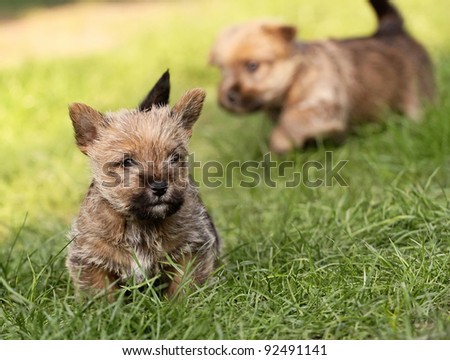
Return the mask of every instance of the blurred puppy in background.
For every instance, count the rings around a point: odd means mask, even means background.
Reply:
[[[223,78],[219,87],[219,104],[228,110],[237,113],[246,113],[262,110],[266,111],[276,122],[270,141],[270,150],[277,153],[285,153],[296,147],[303,147],[308,140],[325,139],[342,140],[352,124],[376,120],[387,109],[406,115],[414,120],[419,120],[424,103],[432,101],[435,94],[435,88],[432,64],[426,51],[405,29],[402,17],[396,8],[387,0],[369,0],[378,18],[378,27],[375,33],[369,37],[309,42],[300,42],[295,40],[297,29],[293,26],[261,21],[256,21],[226,29],[217,39],[210,54],[210,63],[221,68]]]

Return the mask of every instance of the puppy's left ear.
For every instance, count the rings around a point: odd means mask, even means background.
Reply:
[[[181,122],[184,129],[191,133],[193,125],[198,119],[200,115],[203,105],[204,101],[206,95],[204,90],[199,88],[195,88],[186,92],[175,105],[172,110],[173,116],[178,116]]]
[[[170,91],[170,75],[168,69],[160,78],[153,87],[145,98],[138,107],[139,111],[144,111],[142,112],[148,111],[154,106],[163,106],[168,105],[169,101]]]
[[[263,27],[264,31],[265,31],[278,37],[279,37],[287,42],[290,42],[294,40],[297,34],[297,29],[295,26],[287,25],[269,24],[265,24]]]

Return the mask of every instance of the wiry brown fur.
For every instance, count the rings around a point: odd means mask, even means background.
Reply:
[[[192,184],[186,167],[187,147],[193,125],[199,116],[205,95],[203,90],[195,89],[186,93],[172,109],[167,106],[168,92],[163,103],[141,105],[140,110],[123,110],[118,112],[102,114],[84,104],[71,104],[70,111],[78,146],[88,155],[91,161],[93,180],[69,235],[71,240],[67,262],[70,275],[78,289],[94,293],[106,289],[113,290],[133,277],[138,283],[161,273],[169,295],[175,293],[185,267],[190,263],[194,283],[203,283],[212,272],[218,253],[219,240],[213,224],[200,198],[197,190]],[[153,185],[167,182],[167,188],[162,196],[154,194]],[[153,89],[146,101],[156,98]]]
[[[433,100],[435,89],[431,62],[424,48],[404,30],[402,18],[396,9],[387,0],[370,0],[379,18],[379,28],[372,36],[352,39],[302,42],[295,41],[296,27],[265,21],[256,21],[226,29],[218,38],[211,52],[210,62],[221,68],[223,77],[219,89],[219,103],[229,111],[240,113],[265,110],[277,121],[270,141],[271,150],[282,153],[304,145],[307,140],[317,138],[342,138],[353,124],[377,119],[384,110],[388,109],[405,114],[415,120],[419,119],[424,102]]]

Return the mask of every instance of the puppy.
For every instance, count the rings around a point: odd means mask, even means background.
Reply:
[[[277,153],[285,153],[296,147],[304,147],[306,140],[328,138],[341,141],[353,124],[376,120],[388,109],[406,115],[415,121],[420,118],[424,103],[432,101],[435,95],[435,88],[432,64],[426,50],[405,31],[402,16],[388,0],[369,0],[378,17],[378,28],[372,36],[351,39],[308,42],[296,41],[296,28],[288,25],[258,21],[232,27],[224,31],[215,42],[210,55],[210,63],[219,67],[223,77],[219,87],[219,102],[222,107],[234,113],[246,113],[262,110],[266,111],[276,122],[270,141],[270,149]]]
[[[106,290],[111,299],[113,291],[131,279],[139,282],[160,275],[167,285],[166,291],[169,296],[175,294],[187,266],[192,270],[192,281],[199,284],[203,283],[213,270],[219,247],[219,237],[195,187],[190,180],[187,167],[188,143],[194,124],[199,117],[205,96],[204,90],[198,89],[189,90],[171,110],[168,105],[170,88],[169,75],[167,71],[157,83],[137,109],[103,114],[86,105],[75,103],[70,106],[69,111],[79,149],[90,158],[93,177],[90,187],[71,230],[67,266],[77,289],[90,293],[96,293]]]

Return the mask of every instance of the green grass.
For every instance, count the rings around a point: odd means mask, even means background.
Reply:
[[[163,14],[142,29],[142,34],[108,51],[90,56],[39,61],[31,60],[19,66],[0,70],[0,151],[3,155],[0,178],[0,339],[423,339],[450,339],[450,48],[446,48],[450,26],[443,16],[446,10],[444,2],[433,2],[433,8],[421,1],[399,1],[415,34],[428,43],[437,64],[440,98],[438,104],[427,112],[423,124],[414,124],[399,116],[388,116],[384,124],[363,127],[342,146],[337,148],[322,146],[279,159],[295,161],[296,172],[309,160],[325,161],[326,151],[333,151],[334,161],[349,160],[341,173],[350,186],[284,188],[284,177],[274,174],[277,188],[261,185],[255,188],[200,188],[223,239],[223,263],[212,282],[176,301],[161,300],[151,288],[144,292],[133,290],[128,298],[123,292],[115,303],[108,303],[102,299],[76,300],[64,263],[67,231],[89,184],[88,161],[75,147],[66,104],[81,100],[101,110],[135,106],[160,74],[169,66],[172,76],[172,103],[188,88],[202,86],[209,92],[202,117],[195,129],[191,147],[199,160],[217,160],[224,164],[233,160],[263,160],[271,125],[263,114],[239,118],[219,110],[215,100],[218,72],[206,66],[208,49],[220,28],[228,23],[271,14],[301,25],[305,38],[348,35],[369,32],[374,20],[365,2],[341,1],[339,8],[333,1],[237,1],[171,2]],[[242,178],[235,172],[233,180],[237,182]]]

